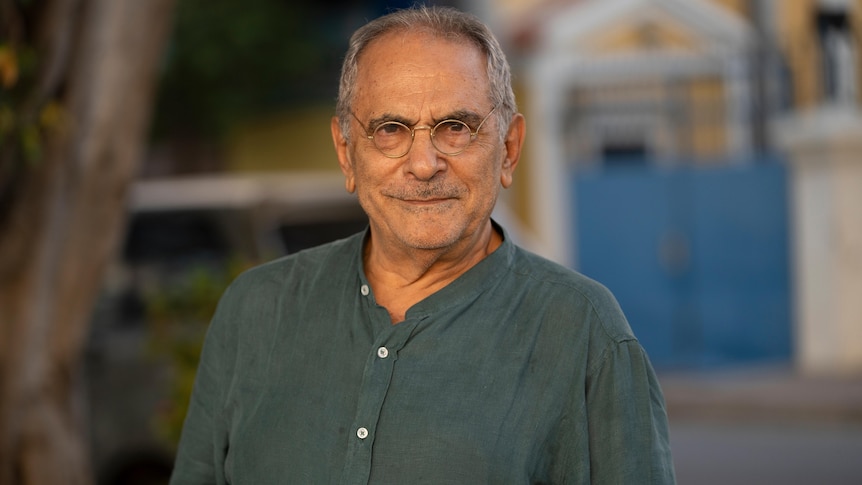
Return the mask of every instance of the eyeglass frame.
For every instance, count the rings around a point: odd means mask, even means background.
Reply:
[[[370,135],[364,123],[360,120],[352,110],[348,110],[354,118],[364,130],[366,138],[372,141],[372,145],[383,155],[388,158],[400,158],[408,154],[412,148],[415,138],[415,130],[429,130],[429,134],[432,146],[441,153],[448,156],[455,156],[464,152],[476,138],[480,130],[484,124],[502,103],[498,103],[491,110],[480,122],[475,131],[466,122],[456,119],[444,119],[432,126],[426,125],[418,125],[411,128],[403,123],[394,120],[384,121],[376,125]],[[388,124],[393,124],[403,127],[409,131],[411,135],[410,142],[405,152],[398,155],[391,155],[384,152],[377,144],[374,139],[374,134],[381,127]],[[459,150],[455,152],[446,152],[440,149],[434,141],[434,135],[437,128],[448,122],[455,122],[460,123],[468,128],[470,135],[469,141]]]

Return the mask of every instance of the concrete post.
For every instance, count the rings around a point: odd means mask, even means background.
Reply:
[[[779,142],[787,151],[791,165],[791,204],[796,336],[796,363],[800,373],[827,375],[862,374],[862,116],[854,110],[824,108],[783,123],[777,132]]]

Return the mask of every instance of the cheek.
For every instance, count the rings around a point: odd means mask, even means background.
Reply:
[[[485,159],[484,163],[478,164],[474,169],[475,176],[474,181],[479,185],[496,189],[499,185],[502,172],[502,164],[504,159],[501,155],[499,150],[494,150],[492,155]]]
[[[353,157],[353,172],[357,182],[358,188],[362,189],[362,186],[367,185],[379,179],[379,174],[374,173],[374,168],[375,164],[369,160],[363,150],[359,149],[354,149],[352,153]]]
[[[484,210],[495,203],[500,187],[500,173],[492,166],[486,165],[482,167],[476,167],[474,172],[471,173],[469,178],[462,180],[465,185],[469,187],[470,194],[474,207],[478,210]]]
[[[380,167],[375,167],[374,163],[366,159],[358,158],[354,167],[356,194],[360,203],[366,210],[372,209],[372,205],[378,196],[381,189],[391,177]]]

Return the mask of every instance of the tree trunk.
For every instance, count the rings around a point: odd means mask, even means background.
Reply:
[[[40,70],[30,98],[21,109],[35,111],[49,100],[57,101],[64,123],[43,140],[41,160],[28,164],[6,146],[0,148],[4,153],[0,201],[0,485],[81,484],[92,483],[79,369],[82,352],[88,332],[91,311],[102,284],[102,276],[120,238],[124,222],[127,189],[138,168],[147,134],[159,63],[168,34],[174,0],[45,0],[37,2],[39,13],[25,32],[36,46]],[[22,7],[11,0],[0,0],[4,16]],[[16,179],[9,183],[10,172]]]

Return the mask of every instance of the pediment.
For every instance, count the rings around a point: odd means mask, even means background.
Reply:
[[[751,39],[751,29],[745,20],[733,13],[703,0],[595,0],[569,5],[544,23],[541,29],[542,33],[538,48],[545,53],[560,52],[581,57],[594,57],[614,56],[643,51],[660,51],[700,53],[743,49]]]

